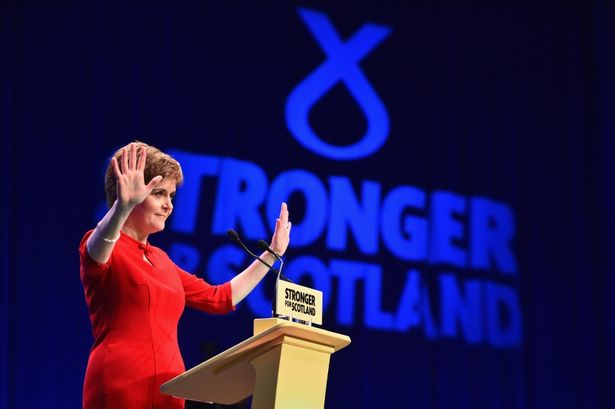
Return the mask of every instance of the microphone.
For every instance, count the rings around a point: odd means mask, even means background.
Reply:
[[[258,242],[263,249],[272,254],[279,260],[281,264],[279,270],[275,268],[263,260],[257,255],[250,251],[247,247],[241,240],[238,233],[232,229],[227,229],[227,235],[230,239],[234,241],[239,245],[250,255],[259,261],[270,269],[277,273],[276,284],[276,293],[277,291],[277,284],[279,281],[281,279],[292,283],[293,282],[281,273],[283,262],[280,256],[275,253],[267,244],[263,239]],[[272,302],[272,316],[278,316],[276,312],[276,297],[275,293]]]
[[[278,279],[282,278],[285,282],[286,281],[293,283],[293,281],[289,279],[281,273],[283,268],[284,263],[282,258],[275,252],[271,249],[267,243],[262,239],[260,239],[257,243],[261,248],[263,250],[273,255],[277,258],[276,259],[280,261],[280,266],[278,275]]]
[[[247,247],[241,240],[238,233],[232,229],[227,229],[227,236],[239,245],[250,255],[272,270],[280,276],[281,275],[281,271],[275,268],[263,260],[257,255],[250,251]]]
[[[288,282],[293,282],[281,273],[284,263],[281,257],[269,247],[269,245],[264,240],[260,239],[257,243],[261,249],[273,255],[276,259],[280,261],[280,267],[276,281],[275,290],[275,294],[272,301],[272,316],[277,317],[281,317],[277,312],[276,304],[278,289],[278,284],[281,279]]]

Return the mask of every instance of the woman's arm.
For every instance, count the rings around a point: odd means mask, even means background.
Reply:
[[[146,160],[146,149],[142,147],[137,158],[137,148],[133,142],[128,148],[124,148],[121,157],[121,170],[117,160],[114,156],[111,160],[117,183],[117,199],[111,208],[99,223],[88,239],[86,245],[88,253],[92,259],[99,263],[104,264],[108,261],[118,238],[122,227],[132,211],[137,205],[144,201],[158,183],[162,180],[162,176],[156,176],[146,186],[144,182],[144,171]]]
[[[231,280],[232,298],[233,306],[235,306],[251,292],[267,273],[270,269],[257,260],[255,261],[243,271]],[[275,228],[270,248],[280,256],[284,254],[288,246],[290,238],[290,232],[292,224],[289,220],[289,214],[286,203],[282,203],[279,217],[276,221]],[[277,260],[270,253],[265,252],[259,256],[271,265]]]

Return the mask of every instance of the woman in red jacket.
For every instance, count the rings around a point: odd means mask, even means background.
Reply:
[[[183,179],[180,164],[170,156],[151,146],[138,142],[129,145],[117,151],[112,158],[105,177],[105,189],[110,209],[94,229],[86,233],[80,245],[80,272],[94,335],[94,343],[90,353],[84,384],[83,408],[89,409],[184,408],[183,400],[160,394],[160,385],[184,371],[184,366],[177,342],[177,324],[185,305],[211,313],[221,314],[231,311],[260,281],[268,271],[267,267],[256,261],[230,281],[221,285],[213,286],[183,270],[173,263],[164,251],[147,243],[148,235],[164,230],[166,220],[173,210],[172,200]],[[281,256],[288,246],[291,225],[287,208],[283,202],[270,247]],[[266,251],[260,256],[271,264],[276,260]]]

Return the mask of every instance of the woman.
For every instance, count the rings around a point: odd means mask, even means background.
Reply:
[[[147,243],[149,235],[163,230],[167,219],[173,210],[172,202],[177,188],[184,180],[179,163],[169,155],[143,143],[132,143],[116,152],[110,161],[105,178],[105,187],[109,211],[93,230],[86,233],[80,245],[80,272],[93,330],[94,342],[90,355],[84,383],[83,407],[89,409],[184,408],[184,401],[160,393],[159,386],[185,370],[177,342],[177,324],[185,305],[214,314],[229,313],[258,284],[268,271],[267,267],[256,261],[230,281],[221,285],[213,286],[181,269],[171,261],[165,252]],[[288,246],[291,226],[287,206],[283,202],[270,247],[281,256]],[[275,260],[271,254],[265,252],[260,256],[272,264]]]

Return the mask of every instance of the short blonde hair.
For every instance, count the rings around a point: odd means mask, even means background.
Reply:
[[[144,172],[144,181],[146,185],[155,177],[159,175],[166,179],[174,179],[177,187],[183,183],[183,174],[179,162],[169,155],[154,147],[139,141],[134,142],[137,148],[137,154],[140,155],[141,148],[145,148],[147,154]],[[110,209],[117,198],[117,183],[111,160],[106,170],[105,177],[105,191],[107,203]],[[122,158],[124,148],[128,148],[130,144],[117,150],[113,155],[120,165]]]

